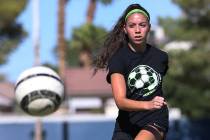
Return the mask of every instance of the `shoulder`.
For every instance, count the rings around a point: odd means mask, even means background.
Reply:
[[[148,44],[149,48],[150,46],[151,53],[152,53],[156,56],[162,59],[167,60],[168,60],[168,53],[163,50],[160,49],[160,48],[153,46],[152,46]]]
[[[126,48],[127,47],[124,46],[120,47],[117,51],[116,49],[116,53],[115,51],[114,53],[111,57],[109,61],[109,63],[114,61],[118,61],[123,59],[126,54],[127,53]]]
[[[168,69],[168,61],[169,63],[168,58],[168,53],[156,47],[152,47],[151,45],[151,50],[153,53],[151,54],[155,56],[153,56],[155,61],[157,70],[164,76],[166,73]]]
[[[120,48],[113,54],[108,63],[107,67],[108,73],[106,77],[107,82],[110,83],[111,83],[111,75],[114,73],[119,73],[123,75],[124,74],[125,64],[124,59],[125,61],[124,56],[125,56],[124,53],[124,48],[122,47]]]

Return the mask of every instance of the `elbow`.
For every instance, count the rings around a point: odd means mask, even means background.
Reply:
[[[116,104],[118,108],[118,109],[123,110],[125,110],[125,107],[119,103],[116,103]]]
[[[118,99],[119,100],[114,101],[116,102],[116,106],[119,108],[117,109],[124,110],[123,101]]]
[[[130,111],[130,110],[126,108],[126,107],[121,105],[117,105],[118,109],[121,110],[126,111]]]
[[[124,100],[122,99],[117,101],[116,100],[116,104],[118,108],[118,109],[126,111],[131,111],[131,110],[127,108]]]

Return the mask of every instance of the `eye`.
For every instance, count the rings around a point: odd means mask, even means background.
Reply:
[[[148,26],[147,25],[146,23],[140,23],[139,26],[144,27]]]
[[[128,22],[127,27],[132,28],[133,28],[137,25],[133,23],[129,23]]]
[[[140,25],[138,26],[143,27],[147,27],[148,25],[148,23],[144,22],[138,24]]]

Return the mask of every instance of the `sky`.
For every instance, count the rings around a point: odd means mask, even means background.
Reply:
[[[171,2],[171,0],[118,0],[114,0],[110,5],[103,5],[100,3],[97,4],[96,14],[95,15],[94,24],[100,26],[104,27],[108,30],[112,29],[113,26],[126,8],[130,4],[134,3],[138,3],[142,5],[150,13],[152,26],[157,25],[157,21],[158,17],[171,17],[176,18],[180,16],[181,12],[178,6]],[[24,11],[18,16],[17,21],[22,24],[24,28],[28,35],[18,46],[18,47],[15,51],[11,53],[6,64],[0,66],[0,73],[5,75],[10,82],[16,82],[16,80],[21,73],[22,72],[27,69],[33,67],[34,59],[34,50],[32,40],[33,23],[32,14],[32,0],[27,0],[29,1]],[[40,63],[50,63],[56,65],[58,61],[55,55],[54,50],[57,40],[57,18],[58,4],[58,0],[39,0],[40,5],[39,9],[40,21],[40,31],[39,35],[40,41]],[[70,40],[73,28],[78,27],[85,23],[86,17],[86,13],[89,0],[69,0],[67,4],[65,10],[66,14],[65,21],[66,19],[65,28],[65,38]]]

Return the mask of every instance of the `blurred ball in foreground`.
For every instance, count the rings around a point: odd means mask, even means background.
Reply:
[[[21,73],[16,82],[15,89],[15,93],[16,99],[18,103],[22,109],[24,111],[30,115],[37,116],[43,116],[48,115],[56,111],[59,107],[64,97],[64,85],[59,76],[55,71],[50,68],[43,66],[36,66],[26,70]]]

